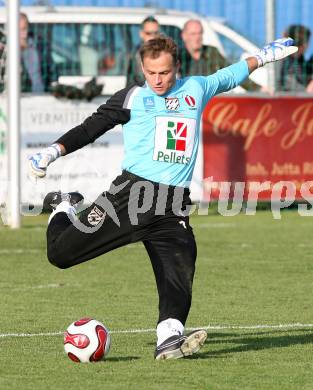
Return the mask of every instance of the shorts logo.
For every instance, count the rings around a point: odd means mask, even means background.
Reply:
[[[196,102],[194,97],[193,97],[190,95],[186,95],[185,100],[187,104],[191,107],[195,107]]]
[[[94,206],[92,210],[90,212],[87,217],[87,219],[90,225],[95,226],[99,224],[104,217],[105,215],[105,213],[100,210],[97,206]]]
[[[165,103],[167,111],[168,110],[174,110],[172,111],[178,110],[180,106],[179,101],[179,99],[175,97],[176,98],[165,98]]]
[[[184,164],[189,164],[191,160],[194,144],[196,125],[196,120],[192,118],[181,118],[171,117],[156,117],[155,140],[154,145],[153,160],[162,162]]]
[[[155,107],[155,103],[154,98],[153,96],[147,96],[149,97],[144,97],[143,100],[144,106],[146,109],[150,109]]]

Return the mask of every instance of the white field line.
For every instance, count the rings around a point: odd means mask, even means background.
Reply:
[[[253,325],[209,325],[205,326],[193,327],[186,328],[187,331],[190,331],[198,329],[213,330],[250,330],[273,329],[290,329],[313,328],[313,324],[291,323],[293,324],[283,324],[269,325],[265,324]],[[34,333],[0,333],[0,338],[21,337],[41,337],[58,336],[63,335],[64,331],[56,331],[58,332]],[[110,330],[110,334],[126,334],[155,333],[154,327],[149,329],[137,329],[115,330]]]
[[[45,250],[43,249],[27,249],[29,248],[23,249],[15,249],[4,248],[0,249],[0,255],[3,254],[18,254],[33,253],[37,253],[42,252]]]
[[[233,228],[237,226],[235,223],[222,223],[224,222],[218,223],[219,222],[215,223],[191,223],[192,227],[195,228]]]
[[[17,288],[12,288],[5,284],[1,285],[1,281],[0,284],[0,291],[3,290],[10,290],[10,292],[14,291],[27,291],[36,290],[49,289],[62,288],[66,288],[70,287],[71,288],[75,287],[79,288],[80,286],[77,284],[69,284],[71,285],[66,284],[52,283],[44,285],[27,286],[15,287]]]
[[[64,288],[69,287],[73,288],[74,287],[79,287],[79,285],[73,285],[75,284],[67,285],[63,284],[51,283],[52,284],[40,285],[32,286],[18,287],[14,288],[10,288],[10,291],[24,291],[35,290],[40,289],[38,290],[45,289]],[[1,289],[5,289],[9,288],[7,286],[1,287],[1,284],[0,286],[0,291]]]

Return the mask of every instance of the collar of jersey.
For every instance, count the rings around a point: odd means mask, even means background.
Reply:
[[[156,96],[158,96],[162,98],[165,98],[174,94],[179,87],[179,79],[176,79],[176,81],[172,88],[165,94],[163,95],[158,95],[152,90],[146,80],[145,84],[145,88],[146,86],[148,92]]]

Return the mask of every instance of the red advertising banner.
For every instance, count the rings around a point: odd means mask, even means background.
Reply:
[[[257,192],[258,199],[271,199],[274,189],[280,198],[279,186],[283,188],[285,197],[292,197],[294,192],[296,200],[306,198],[313,194],[313,98],[287,97],[268,98],[227,96],[213,98],[203,112],[203,141],[204,163],[204,199],[215,198],[221,193],[221,182],[232,183],[232,189],[238,181],[245,186],[245,199],[252,190]]]

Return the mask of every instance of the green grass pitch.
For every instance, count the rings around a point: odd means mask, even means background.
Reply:
[[[231,389],[313,389],[312,355],[313,343],[312,281],[313,271],[313,239],[312,218],[300,217],[295,210],[282,212],[282,220],[274,220],[269,211],[258,211],[255,216],[223,217],[219,215],[193,216],[192,222],[198,245],[197,269],[195,274],[193,304],[186,327],[210,326],[208,339],[198,354],[186,359],[158,362],[154,361],[155,333],[148,330],[154,328],[157,317],[157,293],[150,263],[141,243],[127,246],[69,270],[60,270],[47,263],[45,252],[46,216],[23,218],[23,229],[14,231],[0,226],[0,389],[150,389]],[[91,316],[103,322],[112,332],[111,352],[104,362],[90,364],[75,364],[64,353],[62,332],[73,321],[86,316]],[[143,329],[148,331],[134,333],[126,332],[132,329]]]

